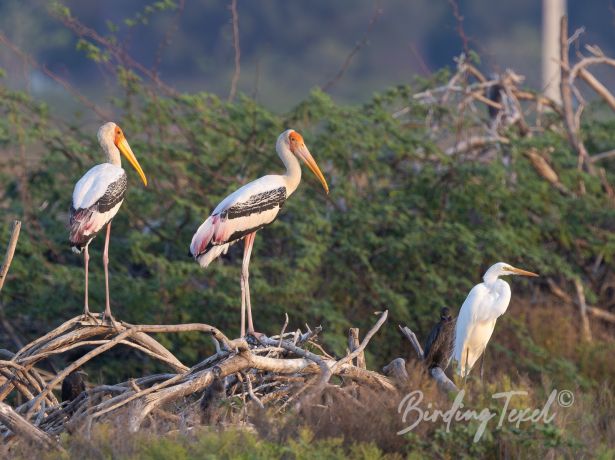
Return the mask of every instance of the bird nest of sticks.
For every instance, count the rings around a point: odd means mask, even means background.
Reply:
[[[0,435],[5,439],[24,437],[34,442],[57,446],[56,436],[64,432],[76,432],[121,414],[131,431],[138,431],[159,415],[172,422],[190,423],[196,413],[202,414],[198,423],[215,424],[219,419],[220,401],[228,401],[223,410],[241,414],[248,405],[282,411],[299,408],[326,390],[337,392],[341,398],[359,401],[360,392],[348,391],[348,386],[371,388],[379,392],[395,392],[400,382],[407,379],[404,359],[398,358],[379,372],[367,370],[363,351],[388,318],[385,310],[361,341],[357,329],[350,330],[348,354],[337,359],[318,343],[321,326],[287,333],[288,317],[279,335],[230,339],[216,327],[199,323],[172,325],[134,325],[122,322],[111,325],[100,323],[98,315],[74,318],[30,343],[1,363],[0,374],[4,380],[0,387]],[[79,387],[80,367],[118,345],[130,346],[170,367],[171,372],[144,376],[113,384]],[[186,366],[150,334],[196,331],[211,335],[217,345],[215,353],[192,367]],[[82,347],[90,350],[56,374],[44,372],[37,365],[50,358]],[[70,398],[61,401],[54,390],[75,384]],[[3,401],[17,392],[25,402],[14,409]],[[410,330],[402,327],[402,332],[414,346],[420,359],[420,345]],[[71,388],[63,388],[63,392],[71,393]]]

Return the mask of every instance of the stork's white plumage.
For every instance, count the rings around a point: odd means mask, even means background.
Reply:
[[[82,252],[89,243],[104,226],[113,219],[121,207],[127,183],[125,171],[119,166],[109,163],[104,163],[93,167],[78,181],[73,192],[71,211],[71,234],[70,239],[73,250],[78,253]],[[107,204],[102,208],[100,201],[107,194]]]
[[[89,315],[88,296],[88,287],[89,245],[92,239],[107,225],[107,229],[103,257],[105,273],[106,293],[106,305],[103,317],[107,319],[112,319],[110,308],[108,274],[108,250],[111,222],[119,210],[123,201],[127,185],[127,175],[121,166],[120,153],[124,155],[140,175],[146,186],[147,180],[121,129],[114,123],[110,122],[103,125],[98,132],[98,139],[101,146],[106,155],[107,162],[93,167],[78,181],[74,189],[70,211],[70,234],[69,238],[72,249],[77,253],[84,252],[85,268],[85,290],[84,315]]]
[[[503,280],[499,279],[500,276],[510,275],[539,276],[534,273],[516,268],[507,263],[499,262],[489,268],[483,278],[484,282],[473,287],[463,304],[459,313],[456,324],[453,357],[457,362],[457,371],[461,376],[466,376],[483,353],[494,330],[497,318],[505,313],[511,299],[511,290],[509,284]]]
[[[277,152],[286,167],[286,175],[267,175],[245,185],[224,199],[198,229],[192,239],[189,251],[202,267],[206,267],[215,259],[228,250],[229,246],[245,238],[243,266],[241,280],[242,295],[241,334],[245,336],[245,312],[247,304],[248,320],[248,332],[254,333],[251,311],[248,268],[255,232],[274,221],[277,217],[284,203],[296,189],[301,179],[301,167],[298,159],[304,161],[321,182],[328,194],[328,185],[321,171],[307,148],[301,135],[292,129],[286,131],[279,136],[276,145]]]

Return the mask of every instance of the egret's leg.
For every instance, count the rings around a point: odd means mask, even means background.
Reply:
[[[481,356],[481,363],[480,372],[480,376],[481,384],[483,381],[484,361],[485,360],[486,348],[485,350],[484,348],[483,353]]]
[[[464,372],[464,387],[469,373],[468,365],[469,363],[469,348],[467,348],[466,351],[466,358]]]
[[[108,252],[111,226],[111,222],[108,223],[103,254],[103,261],[105,276],[105,281],[106,301],[105,310],[103,316],[103,320],[109,320],[114,323],[114,319],[111,314],[109,292],[108,262],[109,262]]]
[[[253,324],[251,309],[250,293],[249,282],[249,264],[253,245],[255,237],[255,231],[254,233],[248,234],[245,238],[244,255],[243,259],[242,276],[245,286],[245,300],[247,308],[248,333],[252,334],[255,332]]]

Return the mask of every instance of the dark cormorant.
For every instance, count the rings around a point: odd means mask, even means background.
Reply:
[[[504,92],[504,88],[500,83],[489,86],[486,91],[486,97],[490,100],[495,103],[502,104],[503,100],[502,93]],[[489,116],[491,120],[495,120],[499,113],[501,109],[488,105],[487,107]]]
[[[200,402],[201,414],[201,423],[207,425],[212,425],[218,423],[221,414],[220,408],[222,400],[226,397],[226,390],[225,379],[220,377],[220,369],[217,367],[213,369],[214,377],[212,382],[205,390],[202,398]]]
[[[84,371],[76,370],[67,376],[63,381],[61,391],[61,396],[62,402],[71,401],[78,397],[82,392],[86,390],[85,382],[83,376],[87,375]]]
[[[448,367],[452,356],[454,336],[455,332],[455,321],[451,315],[448,307],[441,308],[440,320],[432,329],[428,336],[424,349],[424,361],[429,370],[435,367],[439,367],[444,370]]]

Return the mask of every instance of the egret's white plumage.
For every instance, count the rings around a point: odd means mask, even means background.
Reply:
[[[463,376],[467,375],[484,351],[494,330],[497,318],[506,313],[511,297],[511,290],[509,284],[503,280],[499,279],[500,276],[510,275],[537,276],[537,274],[516,268],[507,263],[499,262],[489,268],[483,278],[484,282],[473,287],[463,304],[458,315],[455,332],[455,339],[453,357],[457,362],[457,372]]]
[[[244,314],[246,303],[248,314],[248,331],[254,333],[251,313],[248,275],[248,268],[255,232],[274,221],[277,217],[286,199],[296,190],[301,178],[301,170],[299,159],[304,161],[321,182],[328,194],[328,186],[325,179],[298,132],[291,130],[287,130],[279,136],[276,145],[276,150],[286,168],[286,173],[282,175],[267,175],[245,185],[225,198],[197,230],[191,241],[190,252],[202,267],[206,267],[215,259],[226,252],[231,245],[240,240],[245,240],[244,258],[241,282],[242,288],[242,309],[241,334],[245,334],[245,323]]]
[[[127,174],[121,166],[120,153],[124,155],[140,175],[146,186],[147,180],[122,131],[115,123],[110,122],[103,125],[98,132],[98,140],[106,156],[107,162],[92,167],[77,183],[73,191],[69,222],[70,230],[69,240],[72,248],[76,253],[84,251],[85,269],[85,314],[89,315],[88,298],[88,270],[89,256],[88,247],[92,239],[107,225],[107,230],[103,260],[105,271],[106,293],[106,306],[104,316],[111,319],[108,283],[108,248],[111,222],[119,210],[123,202],[127,184]]]

